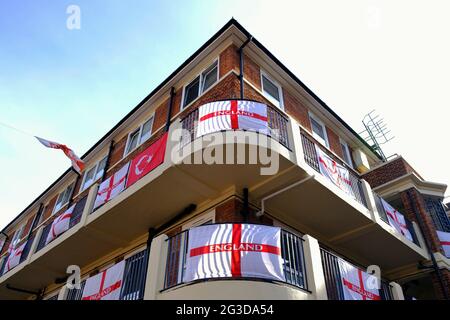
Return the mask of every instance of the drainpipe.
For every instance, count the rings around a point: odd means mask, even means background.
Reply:
[[[413,199],[411,194],[410,191],[407,191],[407,195],[408,197],[409,203],[414,212],[416,218],[418,222],[418,225],[420,230],[423,235],[424,241],[426,248],[430,255],[433,267],[437,275],[443,294],[445,299],[448,300],[449,298],[446,285],[444,283],[440,269],[437,263],[431,248],[432,248],[428,238],[425,236],[424,227],[424,223],[422,219],[422,218],[417,210],[416,206],[414,206]]]
[[[261,211],[260,211],[255,215],[258,217],[264,215],[265,211],[265,201],[288,190],[292,188],[302,184],[315,177],[313,176],[315,175],[311,175],[286,187],[279,190],[265,197],[261,200]]]
[[[171,115],[173,107],[174,95],[174,91],[175,91],[174,87],[171,87],[170,94],[169,106],[167,116],[166,124],[165,128],[165,132],[168,132],[169,130],[170,125],[171,121]]]
[[[106,177],[106,175],[110,165],[110,159],[112,152],[114,148],[114,140],[111,140],[109,147],[107,158],[104,170],[101,181],[104,181]]]
[[[241,100],[244,99],[244,69],[243,71],[244,65],[244,57],[243,50],[246,45],[251,41],[252,41],[253,37],[251,36],[249,36],[246,41],[242,44],[238,50],[240,61],[240,73],[239,77],[240,81],[240,98]]]

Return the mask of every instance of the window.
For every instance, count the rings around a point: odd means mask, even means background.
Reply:
[[[274,81],[268,77],[265,73],[261,73],[261,77],[262,89],[265,96],[268,100],[276,106],[282,109],[283,109],[282,96],[282,91],[280,86]]]
[[[183,107],[187,106],[207,90],[215,83],[218,81],[218,59],[214,63],[207,68],[187,85],[184,90]]]
[[[84,190],[90,186],[96,181],[102,177],[104,172],[107,160],[107,156],[105,156],[91,168],[85,172],[81,190]]]
[[[350,150],[347,143],[341,139],[340,138],[340,143],[342,151],[344,162],[352,168],[353,168],[352,161],[351,157]]]
[[[15,232],[12,238],[11,242],[11,246],[13,247],[21,240],[22,234],[24,230],[25,226],[25,224],[22,224]]]
[[[71,183],[66,189],[60,193],[58,197],[52,214],[53,214],[60,210],[62,207],[68,203],[72,193],[74,187],[74,183]]]
[[[450,232],[450,219],[447,215],[442,202],[439,198],[427,196],[425,197],[425,201],[427,208],[428,213],[431,217],[436,229],[439,231]]]
[[[126,147],[124,156],[128,155],[131,152],[151,137],[152,130],[154,119],[154,115],[152,115],[148,120],[143,123],[135,130],[131,133],[129,135]]]
[[[313,137],[322,144],[327,147],[329,147],[329,145],[325,127],[323,123],[321,121],[311,114],[310,115],[310,120],[312,129]]]

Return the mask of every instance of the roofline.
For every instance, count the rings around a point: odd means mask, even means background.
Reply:
[[[245,36],[250,37],[251,35],[238,21],[232,18],[208,40],[153,90],[100,139],[80,157],[83,159],[99,145],[104,141],[131,116],[145,103],[161,89],[204,50],[229,28],[233,26],[237,27]],[[341,118],[337,114],[298,78],[265,47],[256,39],[253,37],[252,42],[260,49],[309,94],[315,99],[353,134],[370,150],[381,160],[381,158],[365,140],[364,140]],[[71,166],[46,189],[9,223],[1,230],[4,231],[13,224],[42,197],[72,170]]]

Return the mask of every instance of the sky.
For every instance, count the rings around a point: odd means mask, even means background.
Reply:
[[[362,117],[373,109],[384,118],[395,138],[382,147],[386,155],[401,154],[425,179],[450,185],[450,172],[445,164],[450,157],[449,139],[449,123],[450,45],[448,41],[450,3],[446,1],[378,1],[372,0],[336,1],[231,0],[221,1],[139,1],[91,0],[87,1],[1,0],[0,5],[0,122],[34,135],[67,144],[80,156],[86,151],[232,17],[236,19],[348,123],[358,132],[362,130]],[[69,167],[70,163],[61,152],[46,149],[31,136],[0,125],[0,229],[5,226],[37,197]],[[77,5],[80,11],[80,28],[67,28],[67,21],[73,22],[72,10],[67,13],[69,5]]]

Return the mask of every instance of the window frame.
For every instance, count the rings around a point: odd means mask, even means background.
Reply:
[[[207,65],[207,67],[202,69],[201,72],[196,74],[183,86],[181,104],[181,111],[185,110],[188,107],[193,103],[201,96],[206,92],[210,90],[215,84],[217,84],[220,78],[220,64],[219,57],[215,57],[212,62]],[[203,79],[203,73],[208,69],[215,64],[216,64],[217,72],[216,80],[215,81],[210,87],[205,90],[204,91],[202,87]],[[186,89],[196,78],[199,78],[199,84],[198,93],[197,97],[187,104],[185,104],[186,90]]]
[[[261,69],[260,73],[261,91],[262,92],[264,97],[267,99],[278,108],[283,111],[284,111],[284,106],[283,91],[282,87],[279,83],[278,81],[274,80],[274,78],[268,74],[268,73]],[[280,101],[278,101],[273,97],[268,92],[264,90],[264,84],[263,77],[265,78],[275,86],[277,87],[279,96],[280,97]]]
[[[340,137],[339,139],[341,147],[341,150],[343,146],[345,148],[345,152],[343,149],[342,151],[344,154],[342,159],[345,163],[347,165],[351,168],[353,169],[353,164],[352,157],[351,155],[349,146],[347,142]],[[349,161],[350,162],[347,162],[345,156],[347,156]]]
[[[57,199],[53,208],[51,216],[52,216],[60,210],[66,205],[70,202],[71,195],[75,187],[75,181],[70,182],[72,183],[67,184],[63,190],[58,194]],[[72,188],[72,190],[71,190],[67,200],[64,204],[63,202],[57,209],[58,201],[61,195],[65,193],[71,186]]]
[[[311,128],[311,132],[313,137],[320,143],[328,149],[330,149],[330,145],[329,143],[328,136],[325,124],[316,116],[313,113],[309,112],[309,117]],[[323,130],[324,135],[325,139],[321,138],[323,137],[318,136],[318,134],[314,132],[313,128],[314,128],[313,124],[311,120],[313,120],[319,124]]]
[[[145,142],[151,138],[154,124],[155,116],[155,112],[153,112],[146,120],[142,122],[133,130],[128,133],[126,147],[125,145],[124,153],[122,159],[129,155],[130,154]],[[142,131],[144,124],[148,122],[148,121],[152,120],[152,123],[150,129],[150,135],[145,140],[141,141],[142,135]],[[132,149],[128,151],[128,149],[130,142],[130,138],[134,133],[138,132],[137,142],[136,146]]]
[[[87,189],[95,183],[100,178],[96,178],[96,177],[98,173],[98,167],[101,162],[106,158],[107,160],[108,154],[107,154],[102,157],[101,157],[99,161],[98,161],[92,166],[88,168],[90,169],[85,170],[85,173],[84,173],[80,189],[79,193]],[[93,180],[89,185],[85,186],[87,173],[93,168],[95,169],[94,172]],[[106,167],[102,170],[104,171]]]

